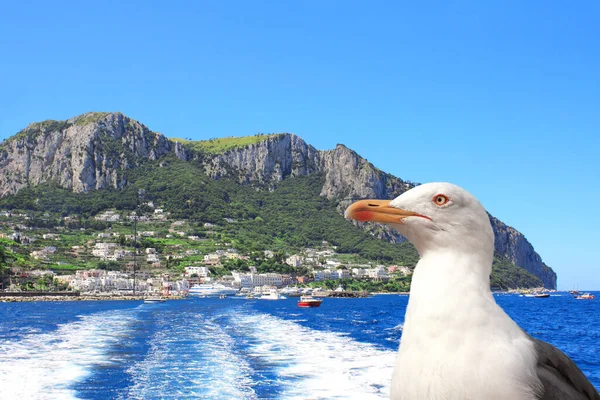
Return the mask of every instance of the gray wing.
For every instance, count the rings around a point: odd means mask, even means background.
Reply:
[[[561,351],[546,342],[531,338],[534,342],[538,358],[537,374],[543,386],[543,393],[539,400],[600,400],[600,395],[594,387],[573,361]]]

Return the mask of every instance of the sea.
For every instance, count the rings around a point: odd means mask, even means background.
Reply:
[[[91,301],[0,303],[0,399],[9,399],[350,399],[389,399],[391,375],[403,327],[403,318],[408,300],[407,295],[377,295],[366,299],[326,298],[320,308],[304,309],[297,307],[297,298],[275,301],[228,298],[192,298],[157,304],[145,304],[140,301]],[[572,358],[596,387],[600,389],[600,293],[596,293],[596,300],[576,300],[567,293],[557,293],[544,299],[522,297],[504,294],[496,295],[497,302],[531,335],[555,345]]]

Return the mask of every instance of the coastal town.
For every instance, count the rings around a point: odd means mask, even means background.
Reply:
[[[134,295],[185,296],[194,285],[216,283],[244,291],[278,289],[290,286],[344,287],[346,282],[369,282],[381,285],[393,280],[408,278],[412,272],[410,266],[377,264],[336,253],[336,246],[324,241],[317,247],[290,249],[286,252],[279,249],[245,252],[235,247],[235,238],[229,238],[218,224],[205,222],[194,226],[188,221],[171,219],[168,212],[148,201],[143,214],[110,210],[99,213],[91,219],[95,225],[93,229],[80,227],[81,220],[74,216],[56,217],[47,213],[37,217],[26,212],[16,213],[0,209],[0,239],[10,251],[14,265],[4,271],[1,290],[5,292],[78,292],[84,295]],[[274,265],[273,271],[266,271],[261,265]],[[223,225],[236,223],[233,219],[223,220]],[[136,233],[131,232],[135,222]],[[51,221],[57,226],[49,226]]]

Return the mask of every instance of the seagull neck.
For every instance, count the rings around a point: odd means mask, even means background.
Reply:
[[[441,303],[447,302],[450,297],[453,302],[460,303],[463,298],[467,301],[473,301],[473,296],[483,298],[491,297],[490,282],[491,265],[493,257],[480,253],[458,253],[450,251],[437,251],[424,253],[415,269],[411,284],[411,298],[417,299],[422,298],[429,302],[439,297]]]

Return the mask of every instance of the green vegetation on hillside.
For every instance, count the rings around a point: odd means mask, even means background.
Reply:
[[[13,142],[11,141],[25,139],[31,140],[35,138],[40,134],[44,132],[61,131],[67,129],[72,125],[68,121],[48,120],[44,120],[46,121],[36,122],[31,124],[16,134],[7,139],[4,143]]]
[[[169,140],[183,144],[191,149],[200,152],[215,154],[221,154],[233,149],[244,147],[264,141],[276,135],[262,134],[258,134],[253,136],[237,137],[214,138],[209,140],[196,141],[192,141],[185,139],[175,138]]]
[[[337,212],[335,203],[319,195],[323,182],[321,174],[283,180],[273,191],[260,190],[228,180],[214,181],[207,177],[192,163],[170,158],[161,162],[169,167],[159,167],[155,164],[149,164],[131,172],[128,178],[133,184],[122,190],[101,190],[84,193],[74,193],[51,184],[45,184],[21,190],[15,195],[0,199],[0,208],[28,210],[57,213],[64,216],[72,214],[81,215],[88,224],[98,223],[89,218],[106,209],[135,210],[137,189],[144,189],[143,200],[160,204],[175,218],[220,225],[220,232],[228,237],[234,238],[235,246],[243,252],[268,250],[291,250],[318,245],[325,240],[338,247],[337,251],[341,253],[355,253],[369,260],[406,265],[415,265],[419,257],[410,243],[392,244],[377,239],[355,227]],[[230,218],[233,222],[226,222],[225,218]]]
[[[109,114],[111,114],[107,112],[90,112],[83,114],[74,118],[74,124],[78,126],[86,125],[92,123],[99,121],[101,119]]]
[[[214,252],[216,241],[228,242],[243,254],[254,254],[248,262],[233,262],[213,271],[218,276],[234,269],[246,270],[249,265],[256,265],[262,273],[286,269],[280,256],[309,247],[319,247],[324,240],[337,247],[335,251],[352,260],[413,266],[419,261],[417,251],[408,243],[394,244],[379,240],[359,229],[340,215],[335,202],[319,195],[325,178],[317,174],[286,179],[278,183],[273,190],[262,190],[227,179],[214,181],[205,175],[200,165],[180,160],[173,156],[165,156],[159,162],[145,163],[138,168],[124,172],[129,185],[121,190],[104,189],[85,193],[74,193],[50,183],[23,189],[15,195],[0,199],[0,209],[33,211],[33,216],[27,223],[36,226],[64,226],[89,232],[106,229],[110,223],[96,221],[93,217],[104,210],[113,209],[127,213],[135,209],[139,199],[139,212],[152,212],[143,204],[150,200],[170,214],[170,218],[186,221],[186,235],[195,235],[205,240],[212,239],[208,245],[177,238],[147,238],[140,240],[140,247],[154,247],[161,255],[171,245],[185,249],[195,248]],[[498,255],[495,260],[491,281],[492,287],[503,288],[543,286],[539,279]],[[179,269],[198,262],[198,256],[190,256],[185,259],[170,263],[168,267]],[[256,255],[268,249],[279,253],[279,260],[267,260]],[[85,240],[72,234],[61,237],[67,247]],[[405,281],[393,281],[394,288],[405,290]],[[59,216],[76,215],[76,220],[65,223]],[[204,223],[212,223],[214,227],[205,227]],[[116,225],[114,229],[123,229],[124,225]]]
[[[386,282],[371,280],[347,279],[342,281],[338,280],[327,280],[310,283],[304,286],[316,288],[321,288],[327,290],[333,290],[341,285],[346,291],[367,292],[408,292],[410,289],[410,276],[402,276],[398,277],[392,277]]]
[[[5,275],[10,265],[12,265],[14,258],[12,250],[8,247],[6,241],[0,239],[0,277]]]
[[[543,287],[543,283],[539,278],[522,268],[516,266],[505,257],[503,255],[496,253],[495,256],[492,268],[491,281],[491,288],[506,290],[512,288],[519,287],[523,288],[530,287]]]

